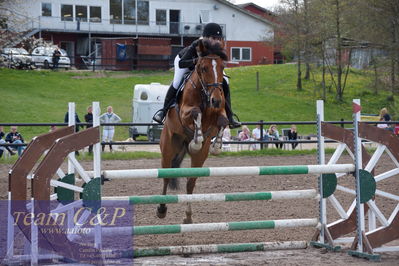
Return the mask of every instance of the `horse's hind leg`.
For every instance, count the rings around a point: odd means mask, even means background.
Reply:
[[[183,141],[174,135],[168,143],[171,144],[167,146],[162,146],[162,168],[178,168],[183,160],[186,153],[186,149],[184,146]],[[166,195],[168,186],[173,190],[177,190],[179,185],[178,183],[178,179],[174,178],[175,179],[163,178],[163,184],[162,195]],[[165,218],[167,213],[167,209],[166,204],[160,204],[157,208],[157,216],[160,218]]]
[[[187,203],[186,212],[186,217],[183,221],[184,224],[191,224],[192,222],[192,214],[191,203],[189,202]],[[196,183],[196,179],[198,178],[188,178],[186,188],[187,194],[193,194],[194,188]]]

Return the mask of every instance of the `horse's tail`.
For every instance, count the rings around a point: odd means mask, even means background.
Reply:
[[[187,151],[186,147],[185,147],[173,158],[172,163],[172,168],[180,168],[180,166],[182,162]],[[168,184],[170,189],[174,190],[178,190],[179,188],[179,178],[171,178],[169,184]]]

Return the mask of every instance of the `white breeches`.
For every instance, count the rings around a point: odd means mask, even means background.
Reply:
[[[179,65],[180,58],[179,55],[176,55],[174,62],[174,72],[173,87],[177,90],[182,80],[183,80],[184,74],[190,71],[189,68],[180,68]],[[224,76],[225,81],[226,79],[227,84],[229,84],[229,80],[227,76]],[[224,70],[223,73],[224,74],[225,74]]]
[[[109,142],[113,140],[113,138],[115,130],[113,129],[103,129],[103,133],[102,140],[104,142]]]

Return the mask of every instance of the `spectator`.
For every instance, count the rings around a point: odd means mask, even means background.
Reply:
[[[242,127],[242,131],[239,133],[238,137],[240,141],[247,141],[251,139],[251,134],[249,128],[247,126],[243,125]]]
[[[226,127],[223,132],[223,136],[222,137],[223,141],[230,141],[231,139],[231,132],[229,126],[226,126]]]
[[[254,130],[253,128],[252,135],[254,139],[254,140],[259,141],[267,141],[269,139],[267,134],[265,130],[266,129],[262,129],[262,132],[263,138],[261,138],[261,125],[258,124]],[[253,144],[252,149],[255,150],[260,149],[260,144]],[[267,148],[267,143],[266,146]]]
[[[384,123],[382,124],[377,124],[378,129],[379,128],[386,129],[388,128],[388,124]],[[385,121],[384,117],[380,117],[379,120],[380,122],[384,122]]]
[[[87,110],[87,114],[84,116],[86,124],[87,123],[88,123],[90,124],[85,127],[87,128],[91,128],[93,125],[93,121],[92,106],[88,106]],[[91,154],[93,150],[93,145],[90,145],[89,148],[89,154]]]
[[[258,141],[262,140],[261,139],[261,125],[257,124],[255,129],[253,129],[252,134],[253,138]],[[263,140],[267,140],[268,138],[267,134],[265,130],[265,129],[262,130],[263,136]]]
[[[391,117],[388,112],[387,108],[382,108],[380,111],[380,117],[379,121],[384,121],[389,122],[391,121]],[[380,128],[384,128],[393,131],[393,129],[390,125],[386,124],[378,124],[379,129]]]
[[[107,109],[107,113],[102,114],[100,117],[100,122],[103,123],[117,123],[121,121],[121,118],[113,112],[113,107],[108,105]],[[105,142],[112,142],[114,134],[115,131],[114,126],[109,126],[107,125],[103,127],[103,137],[102,141]],[[105,149],[105,144],[102,144],[102,151],[106,150]],[[109,144],[110,150],[112,153],[112,146],[113,145]]]
[[[276,141],[275,146],[278,148],[282,149],[283,145],[283,144],[280,140],[279,132],[276,125],[272,124],[274,125],[271,125],[268,131],[268,135],[271,140]]]
[[[57,126],[55,125],[51,125],[50,128],[49,132],[53,132],[57,130]]]
[[[81,122],[80,120],[77,113],[75,113],[75,128],[75,132],[79,132],[80,128],[78,128],[82,126],[76,125],[76,124]],[[64,119],[64,123],[68,123],[69,121],[69,112],[66,112]]]
[[[56,48],[53,53],[52,59],[53,63],[53,69],[57,69],[58,67],[59,62],[61,55],[60,50],[59,52],[58,48]]]
[[[296,141],[297,139],[297,129],[296,125],[291,125],[291,127],[289,131],[288,132],[288,140],[292,141]],[[293,150],[297,147],[298,143],[294,142],[292,144],[292,148]]]
[[[81,123],[81,122],[76,112],[75,112],[75,132],[79,132],[79,127],[81,126],[77,125],[76,125],[77,123]],[[69,123],[69,112],[66,112],[64,119],[64,123]],[[75,151],[75,155],[78,156],[79,156],[79,152],[77,151]]]
[[[11,150],[9,146],[0,146],[0,158],[1,158],[3,154],[5,149],[7,149],[7,151],[11,154],[9,155],[14,155],[15,153]],[[0,144],[6,144],[6,141],[2,139],[5,135],[4,131],[3,130],[3,126],[0,126]]]
[[[17,130],[17,126],[11,126],[11,130],[7,135],[5,139],[6,142],[14,144],[23,144],[24,142],[24,140],[22,136]],[[21,156],[22,153],[25,148],[24,146],[10,146],[14,148],[13,149],[17,150],[19,156]]]

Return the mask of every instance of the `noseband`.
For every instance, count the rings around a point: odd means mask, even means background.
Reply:
[[[207,107],[210,103],[210,98],[212,94],[216,88],[219,88],[224,84],[219,82],[217,83],[209,83],[205,84],[198,70],[198,63],[197,66],[196,65],[195,70],[197,74],[202,88],[201,89],[202,94],[205,95],[206,99],[206,105]],[[217,56],[205,56],[200,58],[214,59],[218,59],[221,57]],[[197,88],[194,83],[191,79],[191,76],[189,80],[190,82],[194,88]]]

